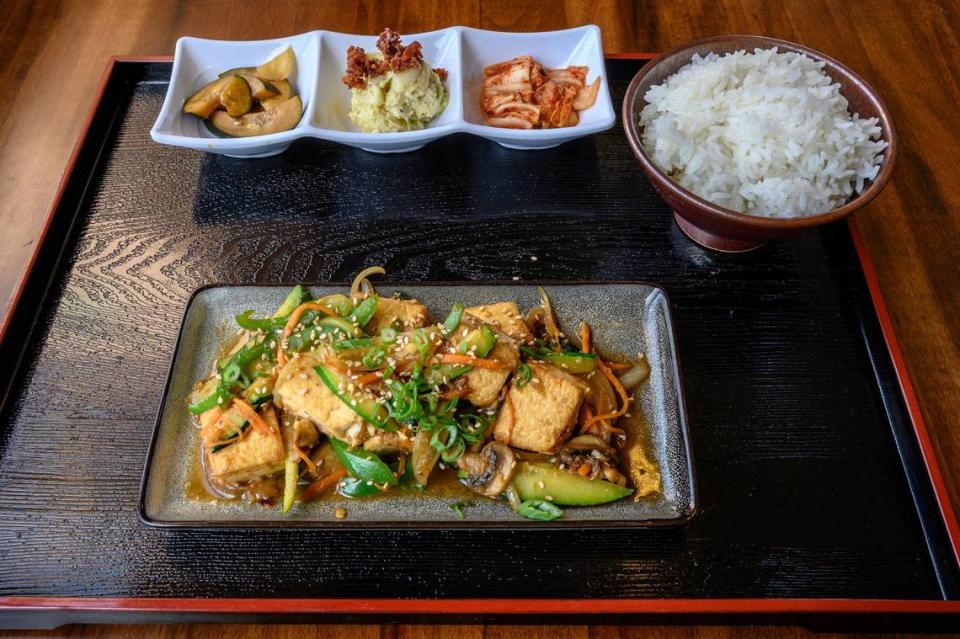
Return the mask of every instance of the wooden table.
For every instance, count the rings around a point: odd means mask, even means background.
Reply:
[[[948,484],[954,508],[960,508],[960,411],[960,312],[960,163],[958,159],[960,119],[960,4],[949,1],[771,0],[670,0],[632,3],[603,0],[518,2],[453,0],[446,2],[360,2],[297,0],[266,2],[142,0],[52,0],[45,2],[0,0],[0,83],[7,98],[0,101],[0,312],[4,312],[22,275],[108,56],[170,54],[179,35],[232,39],[260,39],[321,28],[354,33],[375,33],[388,24],[406,34],[457,24],[501,30],[549,30],[587,23],[601,25],[607,52],[660,51],[697,37],[728,33],[756,33],[797,41],[840,59],[873,84],[892,111],[901,133],[902,153],[892,184],[858,218],[873,260]],[[120,626],[66,628],[56,632],[4,633],[0,636],[287,637],[427,637],[451,634],[466,637],[723,637],[768,634],[762,630],[736,628],[522,627],[500,626],[366,626],[334,627],[294,626],[263,627],[223,626],[140,629]],[[778,636],[805,636],[805,630],[780,628]]]

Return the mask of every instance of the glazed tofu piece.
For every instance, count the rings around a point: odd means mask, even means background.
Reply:
[[[283,421],[283,436],[285,444],[289,450],[292,443],[302,450],[308,450],[316,446],[319,441],[319,433],[316,427],[310,420],[300,417],[293,417],[288,414]]]
[[[502,389],[512,372],[520,363],[519,349],[514,340],[499,330],[493,324],[486,323],[471,315],[465,315],[458,326],[441,349],[444,352],[458,352],[458,345],[473,331],[486,324],[497,336],[497,340],[491,351],[485,357],[504,362],[505,366],[503,370],[493,370],[476,367],[463,376],[467,391],[462,397],[477,407],[486,407],[495,403],[499,398]]]
[[[266,434],[249,424],[239,440],[214,451],[219,442],[236,430],[244,421],[243,417],[231,409],[225,410],[224,419],[209,420],[201,433],[207,457],[207,467],[212,478],[228,482],[240,482],[274,474],[282,470],[285,457],[285,449],[275,410],[272,404],[268,402],[261,409],[259,413],[268,426],[272,426],[272,433]],[[201,423],[205,422],[203,416],[211,412],[201,414]]]
[[[516,303],[508,301],[465,308],[465,312],[495,327],[518,342],[525,343],[533,340],[533,336],[528,328]]]
[[[465,375],[465,381],[468,391],[464,398],[476,407],[486,407],[495,403],[499,398],[502,389],[513,370],[517,368],[520,362],[518,347],[511,341],[500,339],[486,358],[493,359],[504,362],[508,367],[503,370],[492,370],[480,368],[474,368]]]
[[[378,300],[376,309],[371,319],[365,327],[365,331],[370,334],[378,334],[383,328],[393,326],[399,331],[407,330],[422,327],[428,324],[429,320],[427,307],[416,300],[400,300],[381,296]]]
[[[368,425],[367,430],[369,437],[363,442],[363,448],[378,455],[385,455],[411,452],[413,447],[413,442],[412,438],[404,433],[383,431],[372,426]]]
[[[550,454],[557,452],[569,436],[577,420],[578,414],[588,386],[581,380],[553,366],[531,362],[532,380],[520,389],[514,383],[509,390],[494,425],[494,439],[509,446],[535,452]]]
[[[309,420],[323,433],[347,443],[354,448],[363,444],[365,430],[363,420],[322,382],[314,369],[320,363],[312,357],[301,355],[290,360],[279,373],[274,389],[274,399],[281,408],[294,416]]]

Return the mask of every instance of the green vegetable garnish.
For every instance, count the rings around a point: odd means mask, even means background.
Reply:
[[[465,307],[462,303],[455,303],[443,324],[444,330],[447,334],[451,333],[455,331],[461,320],[464,313]]]
[[[519,365],[516,374],[516,384],[517,388],[523,388],[532,378],[532,369],[528,364],[524,363]]]
[[[360,338],[356,339],[350,339],[337,341],[333,345],[334,349],[339,351],[366,348],[374,345],[374,340],[370,338]]]
[[[268,331],[280,329],[284,326],[285,321],[285,317],[279,317],[255,319],[251,316],[256,312],[252,310],[247,310],[237,315],[235,318],[236,323],[242,328],[253,331]]]
[[[285,462],[284,493],[282,509],[283,514],[289,512],[294,502],[296,494],[296,488],[299,477],[299,461],[296,459],[287,459]]]
[[[460,501],[448,504],[448,508],[457,514],[457,515],[461,520],[466,519],[462,509],[467,507],[471,507],[475,505],[473,502]]]
[[[458,351],[462,353],[473,353],[478,357],[486,357],[496,344],[497,338],[496,334],[488,326],[484,324],[480,328],[472,330],[458,345]]]
[[[394,432],[397,428],[388,422],[385,409],[373,399],[367,398],[358,399],[347,394],[340,389],[342,379],[337,373],[322,366],[317,366],[314,370],[326,387],[346,405],[365,421],[382,430]]]
[[[332,450],[343,467],[354,477],[359,480],[372,482],[378,485],[395,485],[399,482],[388,466],[374,453],[361,449],[352,449],[339,440],[331,438],[330,442]]]
[[[387,326],[383,328],[380,333],[380,339],[382,343],[387,344],[392,344],[396,342],[398,335],[397,330],[392,327]]]
[[[358,304],[350,313],[347,319],[352,323],[361,327],[365,326],[373,316],[377,307],[378,299],[377,295],[371,295]]]
[[[288,294],[283,303],[277,309],[273,316],[275,318],[286,318],[298,307],[305,302],[308,297],[302,285],[296,285]]]
[[[583,374],[593,372],[596,368],[596,356],[592,354],[577,352],[567,352],[563,353],[549,353],[542,358],[549,363],[560,368],[565,371],[572,374]]]
[[[521,503],[519,507],[519,514],[526,518],[531,519],[545,521],[551,521],[563,516],[563,511],[559,507],[548,501],[536,499],[531,499]]]
[[[380,488],[367,482],[367,481],[358,479],[354,477],[344,477],[338,482],[336,490],[340,495],[350,498],[360,498],[372,496],[382,492]]]

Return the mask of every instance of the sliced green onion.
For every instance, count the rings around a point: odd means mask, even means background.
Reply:
[[[367,368],[379,368],[385,361],[387,353],[386,347],[381,345],[370,349],[362,358],[362,364]]]
[[[524,363],[519,365],[516,374],[516,388],[523,388],[532,378],[532,369],[528,364]]]
[[[397,330],[393,328],[388,326],[383,328],[380,333],[380,338],[382,343],[387,344],[392,344],[396,342],[398,335]]]
[[[519,508],[519,514],[525,518],[543,521],[551,521],[563,516],[563,510],[551,502],[537,499],[532,499],[520,503]]]

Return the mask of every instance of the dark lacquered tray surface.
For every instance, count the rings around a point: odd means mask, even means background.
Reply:
[[[512,151],[466,135],[444,138],[411,155],[381,156],[317,141],[300,141],[282,156],[246,162],[153,145],[146,134],[162,102],[169,63],[116,65],[75,172],[0,352],[11,365],[0,376],[7,393],[0,416],[0,595],[143,597],[356,597],[847,598],[942,599],[956,596],[957,568],[949,550],[847,225],[833,225],[738,256],[707,253],[686,240],[637,168],[620,128],[536,154]],[[209,283],[345,282],[367,264],[383,264],[395,281],[653,281],[663,286],[672,301],[702,512],[680,529],[560,531],[164,531],[143,526],[135,513],[140,476],[184,304],[193,290]],[[610,86],[616,103],[641,61],[609,61]]]

